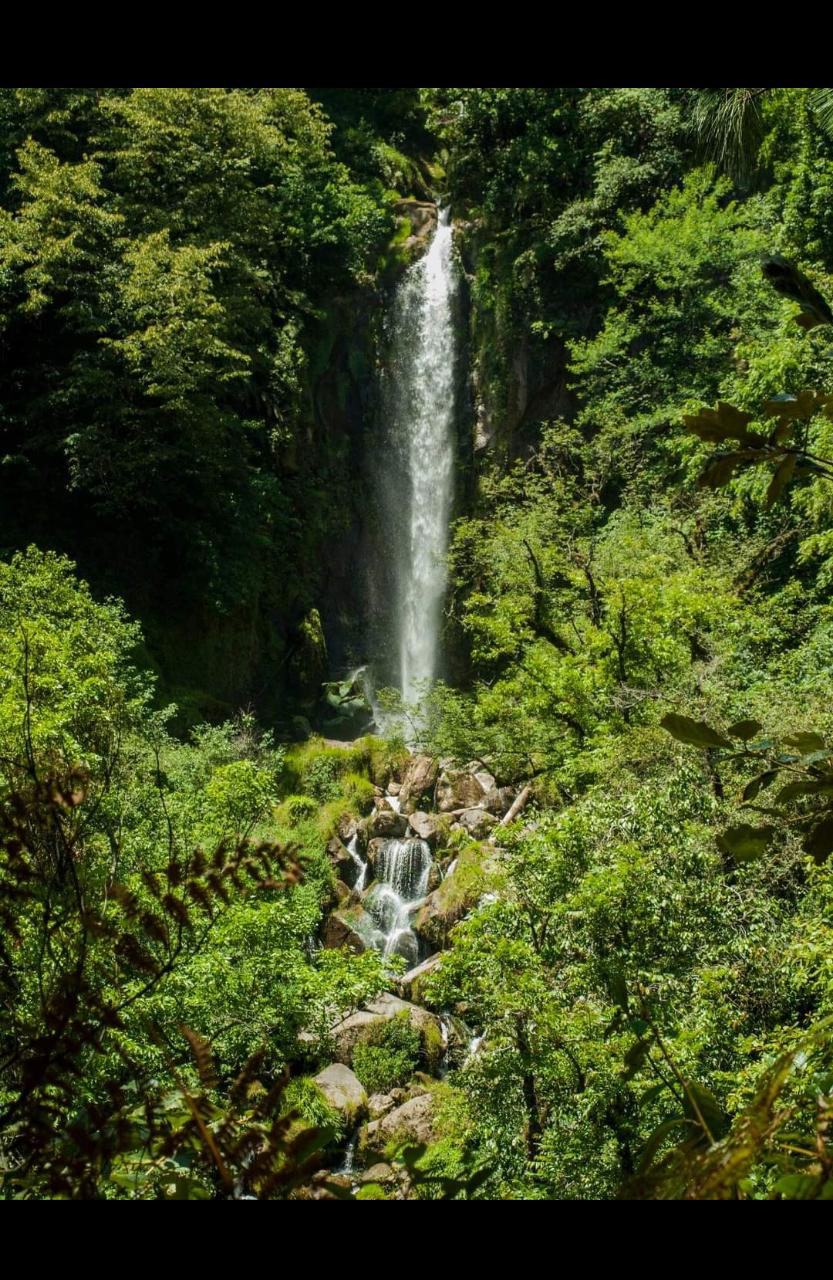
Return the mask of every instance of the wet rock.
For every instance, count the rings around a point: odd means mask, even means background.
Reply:
[[[357,819],[351,814],[344,814],[339,820],[337,826],[337,834],[342,843],[346,846],[353,837],[357,835],[360,825]]]
[[[370,841],[367,847],[366,856],[369,867],[374,874],[379,858],[383,852],[387,841],[381,838],[377,838]]]
[[[401,783],[397,782],[389,782],[387,789],[387,793],[389,796],[398,797],[401,791]]]
[[[413,756],[405,771],[399,795],[400,807],[403,814],[413,814],[419,807],[424,798],[430,806],[433,802],[433,789],[437,776],[438,764],[432,756]]]
[[[352,862],[349,852],[338,836],[334,835],[328,842],[326,846],[326,854],[338,877],[344,878],[346,869]]]
[[[358,1122],[367,1110],[368,1100],[366,1091],[352,1071],[344,1064],[336,1063],[329,1066],[315,1077],[314,1081],[325,1097],[329,1105],[345,1117],[349,1124],[353,1125]]]
[[[353,891],[350,886],[346,884],[343,880],[337,879],[335,885],[335,891],[339,905],[344,905],[348,904],[353,895]]]

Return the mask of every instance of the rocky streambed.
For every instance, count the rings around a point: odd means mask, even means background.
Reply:
[[[487,768],[475,762],[462,769],[425,755],[408,756],[375,793],[372,812],[361,818],[344,816],[326,848],[336,876],[336,903],[323,920],[320,939],[323,948],[348,948],[357,954],[373,946],[388,957],[401,956],[405,971],[391,981],[391,989],[333,1026],[327,1039],[333,1061],[314,1078],[330,1105],[343,1116],[349,1136],[339,1166],[321,1170],[298,1194],[303,1198],[334,1198],[340,1188],[381,1187],[387,1198],[407,1199],[411,1195],[406,1171],[384,1159],[389,1143],[403,1141],[426,1145],[434,1139],[438,1083],[450,1069],[461,1067],[480,1044],[475,1029],[466,1025],[463,1011],[430,1007],[426,980],[440,965],[453,928],[500,880],[500,858],[493,837],[497,827],[515,817],[527,799],[525,793],[499,786]],[[354,1070],[358,1046],[378,1043],[394,1020],[412,1030],[411,1043],[419,1042],[418,1069],[402,1087],[369,1094]]]

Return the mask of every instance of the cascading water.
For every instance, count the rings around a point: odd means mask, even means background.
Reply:
[[[366,905],[379,932],[378,945],[384,956],[402,955],[410,967],[419,961],[419,942],[411,927],[411,915],[426,894],[432,862],[430,849],[424,841],[417,839],[393,839],[385,842],[378,855],[376,866],[376,884],[370,892]]]
[[[361,894],[365,888],[367,875],[367,864],[361,857],[358,852],[358,836],[354,835],[347,845],[347,851],[356,870],[353,886],[354,893]]]
[[[449,211],[440,209],[437,227],[426,253],[410,267],[399,286],[390,318],[391,350],[383,397],[391,446],[387,459],[388,553],[395,558],[395,641],[398,651],[398,685],[406,703],[416,704],[436,674],[442,606],[446,583],[445,557],[454,483],[457,340],[455,318],[456,278]]]

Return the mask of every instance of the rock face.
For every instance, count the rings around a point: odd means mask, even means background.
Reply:
[[[314,1082],[324,1095],[329,1105],[342,1114],[351,1126],[355,1124],[367,1111],[368,1098],[365,1090],[353,1072],[346,1066],[339,1062],[331,1065],[314,1078]]]
[[[419,1031],[426,1060],[430,1066],[438,1064],[442,1056],[444,1045],[441,1025],[438,1018],[424,1009],[386,993],[335,1026],[330,1034],[335,1048],[335,1056],[339,1062],[347,1064],[352,1063],[352,1054],[357,1044],[366,1040],[379,1025],[389,1021],[403,1012],[407,1012],[411,1025]]]
[[[433,791],[438,769],[437,760],[428,756],[413,756],[406,769],[399,795],[401,814],[413,814],[420,806],[420,802],[425,798],[430,805],[433,799]]]
[[[370,1151],[383,1151],[389,1142],[404,1138],[410,1139],[419,1144],[428,1144],[435,1139],[434,1122],[434,1096],[427,1092],[416,1096],[377,1120],[369,1123],[363,1133],[363,1146]]]
[[[412,199],[399,200],[394,207],[396,214],[409,220],[411,227],[411,232],[404,246],[410,260],[421,255],[426,249],[437,223],[438,214],[436,205],[431,202]]]

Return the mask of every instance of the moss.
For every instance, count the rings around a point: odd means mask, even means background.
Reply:
[[[355,1196],[355,1200],[391,1200],[393,1197],[384,1190],[380,1184],[374,1183],[368,1183],[361,1187]]]
[[[486,888],[487,878],[484,866],[487,856],[479,845],[469,845],[459,854],[454,872],[443,880],[436,892],[437,902],[443,915],[456,916],[474,905]]]
[[[404,1011],[388,1021],[372,1028],[367,1038],[356,1045],[353,1055],[353,1071],[369,1093],[381,1093],[405,1083],[412,1073],[418,1062],[422,1046],[420,1032],[411,1025],[409,1012]]]
[[[426,1066],[429,1071],[435,1071],[438,1067],[445,1051],[445,1046],[440,1029],[433,1023],[426,1025],[423,1031],[422,1051]]]
[[[357,773],[349,773],[343,779],[341,785],[341,795],[349,807],[351,812],[357,812],[361,814],[367,814],[372,810],[374,797],[374,785],[370,780]]]

